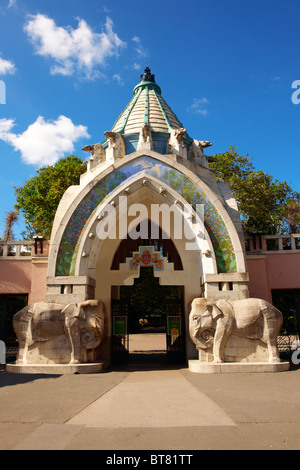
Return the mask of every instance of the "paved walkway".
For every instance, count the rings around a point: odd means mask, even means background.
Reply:
[[[226,374],[216,375],[191,373],[188,369],[165,369],[142,364],[126,369],[112,370],[103,374],[50,376],[45,375],[15,374],[0,371],[0,449],[29,450],[48,449],[52,450],[93,449],[110,451],[125,450],[171,450],[175,451],[211,449],[300,449],[300,369],[287,372],[264,374]]]

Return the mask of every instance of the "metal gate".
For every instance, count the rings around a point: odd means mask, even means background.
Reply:
[[[129,357],[129,344],[128,321],[128,312],[129,314],[128,304],[119,300],[112,300],[112,338],[111,357],[112,363],[119,364],[124,364],[128,363]]]
[[[186,353],[185,330],[184,313],[183,302],[182,300],[172,301],[168,301],[164,306],[166,314],[167,326],[166,332],[167,350],[167,360],[169,363],[182,364],[186,362]]]
[[[162,302],[162,308],[165,312],[166,334],[166,342],[167,362],[173,364],[181,364],[185,363],[186,359],[185,328],[183,303],[181,299],[173,301]],[[127,303],[121,300],[112,299],[112,347],[111,349],[112,363],[117,364],[125,364],[129,362],[129,307]]]

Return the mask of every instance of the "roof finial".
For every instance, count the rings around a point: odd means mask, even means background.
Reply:
[[[155,83],[155,75],[153,74],[151,74],[150,68],[148,66],[148,60],[147,62],[147,67],[146,67],[143,75],[141,75],[141,82],[151,82]]]

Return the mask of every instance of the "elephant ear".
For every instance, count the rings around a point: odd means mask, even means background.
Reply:
[[[101,301],[94,299],[90,300],[84,301],[78,304],[79,309],[89,328],[102,328],[102,324],[104,320],[104,315],[103,304]]]
[[[77,304],[75,303],[71,303],[69,304],[63,308],[62,312],[61,312],[64,317],[66,318],[75,317],[79,315],[79,309]]]
[[[79,303],[78,306],[79,310],[84,318],[87,316],[90,317],[99,314],[99,312],[103,312],[103,306],[102,302],[96,299],[92,299],[90,300],[86,300]]]
[[[234,311],[232,305],[228,301],[224,300],[220,300],[216,302],[216,308],[226,317],[234,317]]]
[[[222,316],[223,316],[223,313],[221,309],[215,304],[214,303],[212,310],[212,317],[214,321],[215,321]]]
[[[223,315],[222,309],[219,308],[217,303],[214,300],[210,299],[205,299],[204,301],[205,307],[211,309],[211,315],[213,320],[215,321]]]

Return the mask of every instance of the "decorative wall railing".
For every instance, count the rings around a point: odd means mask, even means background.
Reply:
[[[300,253],[300,233],[294,234],[270,235],[264,235],[259,232],[253,232],[253,235],[245,237],[245,243],[246,253],[260,252],[263,253]],[[36,237],[32,240],[14,241],[6,242],[0,239],[0,258],[12,257],[22,259],[26,256],[47,256],[48,252],[49,241],[45,240],[41,237]]]
[[[7,241],[0,240],[0,259],[16,259],[20,260],[29,257],[44,257],[48,255],[48,250],[49,242],[41,237],[36,237],[32,240],[28,240],[18,241],[15,240]]]
[[[247,253],[257,252],[270,253],[284,253],[288,252],[293,253],[300,253],[300,233],[294,234],[270,235],[264,235],[259,232],[253,232],[252,236],[245,237],[245,245]]]

